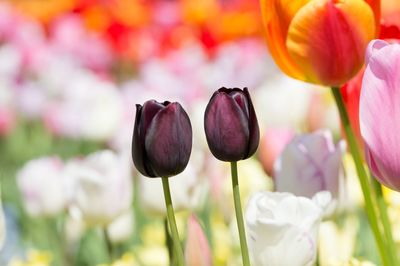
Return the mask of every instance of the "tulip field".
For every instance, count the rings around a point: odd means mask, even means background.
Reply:
[[[396,266],[400,265],[400,94],[400,0],[312,0],[308,1],[258,0],[0,0],[0,266],[314,266]]]

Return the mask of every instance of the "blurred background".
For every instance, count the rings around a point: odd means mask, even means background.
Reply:
[[[261,129],[262,142],[255,158],[238,163],[243,205],[254,191],[273,189],[273,162],[295,133],[305,133],[324,128],[331,130],[336,142],[340,135],[339,118],[328,90],[290,79],[278,70],[269,55],[263,36],[258,0],[13,0],[0,2],[0,168],[1,194],[6,230],[4,245],[0,252],[0,265],[107,265],[114,261],[120,265],[168,265],[168,252],[165,247],[164,222],[164,206],[159,179],[146,179],[138,174],[132,164],[130,150],[136,105],[149,99],[179,101],[191,117],[194,134],[194,146],[189,166],[181,175],[171,178],[171,188],[182,239],[188,234],[191,214],[195,214],[211,246],[215,265],[240,265],[240,250],[234,216],[228,164],[216,160],[209,152],[203,131],[203,117],[206,104],[214,91],[221,87],[248,87],[254,102]],[[320,234],[322,249],[329,250],[320,255],[321,265],[336,265],[332,261],[348,261],[353,255],[374,261],[378,259],[370,231],[360,209],[361,197],[354,171],[346,155],[344,161],[347,178],[343,186],[348,187],[346,207],[353,215],[337,215]]]

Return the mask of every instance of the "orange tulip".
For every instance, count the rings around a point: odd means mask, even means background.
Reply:
[[[308,82],[329,86],[338,86],[343,84],[354,76],[363,65],[365,50],[368,44],[377,34],[376,26],[379,21],[379,0],[261,0],[261,5],[264,24],[266,28],[266,38],[271,54],[280,68],[288,75],[294,78]]]

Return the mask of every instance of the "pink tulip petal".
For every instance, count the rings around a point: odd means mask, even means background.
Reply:
[[[400,97],[400,44],[394,44],[388,45],[380,41],[374,41],[370,43],[367,52],[368,64],[364,76],[360,99],[360,125],[361,133],[366,145],[366,155],[367,161],[374,175],[385,185],[396,190],[400,190],[400,105],[399,101]]]
[[[185,253],[186,259],[186,265],[191,266],[212,266],[212,260],[211,251],[209,246],[208,241],[195,215],[191,215],[188,222],[188,235],[186,243]]]

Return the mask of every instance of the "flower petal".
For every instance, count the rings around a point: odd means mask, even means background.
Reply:
[[[148,160],[157,176],[162,177],[167,177],[178,174],[184,170],[189,160],[192,146],[192,130],[190,121],[188,115],[178,103],[172,103],[157,113],[153,119],[146,135],[145,146]]]
[[[400,44],[385,45],[381,42],[372,42],[369,49],[368,64],[365,71],[360,99],[360,124],[361,134],[365,142],[367,150],[366,159],[373,173],[382,183],[391,188],[398,190],[400,189],[400,134],[400,107],[399,103],[400,95]]]
[[[289,26],[292,19],[298,10],[311,0],[261,0],[261,9],[265,26],[267,43],[271,54],[275,61],[282,70],[284,72],[288,75],[297,79],[305,80],[305,76],[299,68],[295,61],[290,56],[286,47],[286,39]]]
[[[364,58],[364,52],[368,42],[374,38],[375,34],[375,24],[374,15],[371,8],[366,2],[358,0],[334,1],[330,0],[314,1],[310,2],[298,11],[290,24],[286,43],[289,53],[293,59],[301,65],[308,81],[329,86],[338,86],[343,84],[357,73],[363,64]]]
[[[207,106],[205,113],[205,121],[204,121],[207,140],[211,151],[216,158],[225,161],[237,161],[243,159],[243,156],[247,155],[249,135],[248,119],[237,102],[229,95],[223,92],[217,92],[212,98]]]

